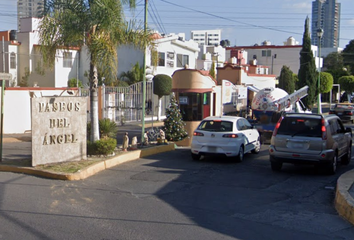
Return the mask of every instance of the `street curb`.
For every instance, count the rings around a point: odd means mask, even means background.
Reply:
[[[28,167],[20,167],[5,165],[0,165],[0,171],[5,171],[10,172],[21,173],[43,177],[48,178],[62,180],[67,180],[71,181],[76,180],[82,180],[87,178],[97,173],[123,163],[135,160],[140,158],[145,157],[152,155],[169,151],[175,150],[175,143],[169,143],[171,144],[157,146],[139,150],[129,151],[116,156],[89,166],[76,173],[56,173],[48,171],[40,170]]]
[[[352,224],[354,225],[354,200],[350,193],[349,192],[353,184],[354,174],[354,170],[351,170],[341,175],[337,181],[336,193],[335,198],[335,207],[338,213]]]

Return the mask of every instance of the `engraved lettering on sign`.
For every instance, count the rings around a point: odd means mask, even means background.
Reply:
[[[50,121],[50,128],[66,128],[70,126],[68,118],[59,118],[57,119],[49,119]]]
[[[62,102],[56,102],[52,103],[46,102],[48,103],[42,102],[40,102],[39,105],[39,112],[59,112],[57,111],[63,112],[68,111],[66,112],[76,111],[76,112],[80,111],[80,102],[68,102],[70,103]]]
[[[43,143],[43,145],[51,145],[60,144],[71,143],[75,143],[79,140],[78,139],[74,137],[76,136],[73,134],[68,134],[52,135],[48,135],[47,132],[44,136]]]

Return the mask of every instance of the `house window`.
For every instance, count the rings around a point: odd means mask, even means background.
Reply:
[[[184,67],[185,65],[189,65],[189,56],[187,55],[177,54],[177,67]]]
[[[10,68],[12,69],[16,69],[16,55],[13,51],[10,55]]]
[[[70,52],[64,52],[63,57],[63,67],[66,68],[71,68],[72,66],[72,53]]]
[[[161,52],[159,52],[158,55],[159,59],[158,57],[159,60],[158,61],[158,66],[165,66],[165,53]]]
[[[270,57],[271,55],[271,50],[262,50],[262,57]]]

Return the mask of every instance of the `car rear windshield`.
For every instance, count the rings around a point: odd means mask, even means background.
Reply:
[[[290,135],[295,136],[320,137],[322,136],[321,128],[322,124],[321,122],[321,118],[311,118],[285,117],[282,121],[277,132],[277,134]]]
[[[198,128],[198,130],[208,131],[221,132],[233,131],[233,122],[228,121],[216,120],[206,120],[202,121]]]

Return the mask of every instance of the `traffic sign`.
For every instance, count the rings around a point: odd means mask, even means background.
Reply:
[[[10,73],[0,73],[0,80],[12,80],[12,74]]]

